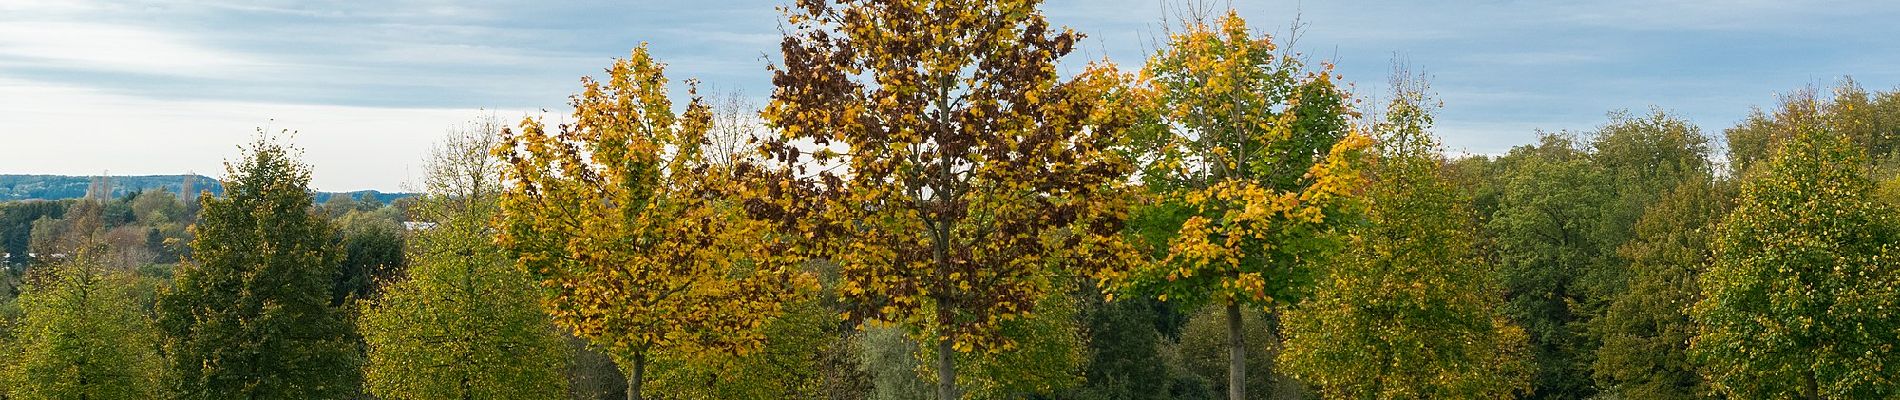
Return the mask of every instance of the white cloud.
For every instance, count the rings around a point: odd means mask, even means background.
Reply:
[[[272,64],[252,56],[202,45],[175,33],[134,26],[75,22],[11,21],[0,25],[0,65],[120,72],[195,77],[217,77],[226,78],[252,76],[267,72]]]
[[[364,189],[397,190],[413,178],[428,147],[452,125],[475,117],[482,111],[470,109],[392,108],[151,99],[113,94],[90,88],[46,84],[0,77],[0,108],[9,114],[0,120],[0,170],[9,173],[95,174],[107,171],[120,175],[199,173],[216,177],[223,172],[221,161],[237,155],[236,145],[249,142],[258,128],[295,130],[294,143],[305,149],[305,161],[314,166],[313,187],[336,191]],[[517,120],[524,111],[494,111],[507,122]]]

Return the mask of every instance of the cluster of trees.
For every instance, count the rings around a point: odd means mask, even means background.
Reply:
[[[1710,140],[1691,123],[1663,112],[1615,113],[1594,133],[1548,132],[1502,156],[1448,157],[1431,130],[1438,104],[1424,78],[1398,68],[1384,103],[1363,110],[1332,71],[1257,33],[1232,12],[1185,17],[1141,69],[1126,70],[1102,60],[1066,77],[1056,69],[1081,34],[1050,26],[1032,1],[807,1],[786,7],[786,34],[770,103],[755,111],[736,101],[708,105],[689,80],[686,105],[675,105],[664,66],[641,45],[574,96],[571,123],[476,121],[454,130],[430,155],[421,197],[384,206],[372,198],[316,201],[296,149],[265,134],[227,165],[223,194],[183,203],[167,193],[4,205],[0,217],[31,215],[27,246],[68,254],[8,275],[0,398],[841,398],[1252,399],[1283,398],[1887,398],[1899,395],[1900,272],[1888,266],[1900,230],[1900,92],[1870,93],[1846,81],[1828,97],[1809,89],[1727,131],[1727,161],[1713,162]]]

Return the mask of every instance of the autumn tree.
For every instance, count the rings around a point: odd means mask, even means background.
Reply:
[[[750,352],[762,346],[762,327],[779,315],[786,301],[796,299],[806,277],[793,273],[784,252],[773,251],[784,240],[765,221],[749,218],[742,208],[742,188],[736,169],[708,162],[700,148],[711,125],[709,110],[696,96],[682,114],[673,110],[661,64],[651,58],[643,44],[608,68],[605,82],[583,77],[584,90],[572,98],[574,121],[551,133],[538,119],[523,120],[519,132],[507,132],[493,153],[504,158],[499,243],[542,284],[543,302],[556,324],[610,351],[628,374],[628,399],[639,399],[647,361],[655,355],[684,356],[708,352]]]
[[[1850,137],[1824,121],[1826,104],[1811,97],[1791,97],[1774,116],[1781,129],[1771,155],[1746,171],[1735,206],[1715,229],[1713,265],[1697,279],[1702,294],[1691,315],[1699,327],[1690,349],[1718,394],[1739,398],[1892,398],[1900,384],[1891,372],[1900,367],[1895,347],[1900,344],[1900,307],[1900,275],[1890,266],[1899,227],[1892,207],[1874,200],[1864,150]]]
[[[17,301],[21,319],[11,333],[14,339],[0,354],[7,361],[0,368],[0,392],[12,399],[127,399],[160,397],[161,368],[157,333],[133,294],[130,271],[111,271],[92,258],[106,249],[95,244],[76,250],[69,259],[36,268],[33,278]]]
[[[366,390],[384,399],[452,399],[553,398],[566,394],[566,382],[562,374],[568,347],[538,303],[537,284],[493,243],[494,233],[489,221],[498,213],[501,163],[488,155],[499,139],[501,126],[491,117],[454,130],[432,152],[426,163],[425,192],[414,209],[415,219],[434,225],[411,233],[407,252],[412,263],[406,278],[387,287],[380,298],[367,303],[359,322],[367,347]]]
[[[1143,71],[1157,108],[1150,127],[1137,136],[1143,165],[1140,175],[1155,195],[1132,223],[1156,250],[1158,260],[1133,271],[1118,283],[1117,291],[1182,303],[1185,310],[1211,303],[1226,307],[1230,358],[1227,390],[1229,399],[1246,399],[1245,336],[1240,334],[1242,308],[1260,307],[1269,311],[1269,325],[1274,325],[1277,309],[1300,302],[1310,291],[1316,264],[1339,245],[1338,225],[1356,222],[1354,197],[1365,181],[1356,163],[1372,140],[1355,132],[1348,120],[1355,115],[1328,68],[1310,72],[1296,57],[1278,52],[1270,37],[1256,36],[1232,10],[1216,21],[1189,20],[1183,31],[1171,35],[1169,46],[1152,57]]]
[[[1497,309],[1504,293],[1492,270],[1479,255],[1474,233],[1477,229],[1464,189],[1446,176],[1441,148],[1430,130],[1436,105],[1425,82],[1401,68],[1393,79],[1393,97],[1374,129],[1378,162],[1367,170],[1372,180],[1367,190],[1369,224],[1356,232],[1336,265],[1321,274],[1315,296],[1288,313],[1286,348],[1279,358],[1291,374],[1311,385],[1326,399],[1414,398],[1510,398],[1529,389],[1530,367],[1525,334]]]
[[[786,9],[789,30],[783,43],[783,65],[774,68],[776,89],[763,115],[768,125],[782,134],[765,149],[779,164],[784,184],[775,193],[782,220],[826,244],[807,248],[839,263],[848,319],[885,321],[902,326],[933,349],[938,399],[959,399],[957,354],[987,354],[1016,347],[1002,332],[1004,324],[1024,318],[1053,287],[1051,266],[1094,270],[1110,258],[1070,256],[1112,248],[1118,228],[1113,195],[1126,168],[1110,149],[1120,131],[1097,106],[1122,76],[1104,68],[1091,68],[1068,82],[1058,77],[1056,62],[1073,49],[1078,33],[1050,26],[1038,9],[1040,1],[946,0],[803,0]]]
[[[335,230],[311,208],[310,168],[298,160],[299,151],[262,134],[238,160],[227,162],[223,197],[202,197],[201,221],[194,227],[193,258],[179,268],[171,289],[162,293],[158,301],[159,326],[165,337],[164,348],[177,395],[193,398],[343,398],[356,395],[361,381],[360,360],[353,325],[343,309],[332,306],[332,287],[337,274],[337,250],[330,244]]]

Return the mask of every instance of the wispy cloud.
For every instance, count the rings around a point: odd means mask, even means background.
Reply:
[[[0,64],[20,68],[40,68],[85,71],[105,71],[193,77],[254,77],[268,73],[273,64],[252,55],[206,46],[182,35],[143,27],[109,24],[69,22],[10,22],[0,25]]]
[[[219,160],[260,125],[300,130],[323,187],[392,189],[428,140],[481,107],[521,110],[551,109],[557,119],[581,75],[594,75],[639,42],[649,42],[676,82],[695,77],[720,90],[741,90],[759,101],[772,90],[761,55],[776,59],[782,0],[583,0],[548,3],[522,0],[395,0],[364,2],[281,0],[0,0],[0,146],[29,157],[0,158],[0,172],[215,172]],[[1772,93],[1850,73],[1873,89],[1900,84],[1900,3],[1837,0],[1539,1],[1506,0],[1366,1],[1251,0],[1233,3],[1257,30],[1284,36],[1296,16],[1306,25],[1295,48],[1311,60],[1332,60],[1364,99],[1381,93],[1394,54],[1432,75],[1448,106],[1437,119],[1448,147],[1493,155],[1532,140],[1535,130],[1592,130],[1611,109],[1671,108],[1713,133],[1745,116],[1748,105],[1772,102]],[[1051,23],[1074,28],[1090,36],[1062,67],[1068,72],[1101,57],[1138,69],[1160,34],[1164,0],[1045,1]]]

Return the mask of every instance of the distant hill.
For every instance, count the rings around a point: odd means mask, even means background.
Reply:
[[[42,175],[0,175],[0,201],[40,199],[45,200],[71,199],[84,197],[93,180],[92,176]],[[199,175],[145,175],[141,176],[113,176],[107,177],[112,188],[112,196],[117,197],[140,191],[159,190],[180,193],[186,185],[191,185],[193,192],[208,191],[214,195],[222,195],[223,189],[216,179]],[[316,192],[314,201],[319,203],[327,201],[331,196],[344,195],[356,198],[367,192],[381,202],[387,203],[397,199],[414,196],[413,193],[388,193],[372,190],[348,192]]]

